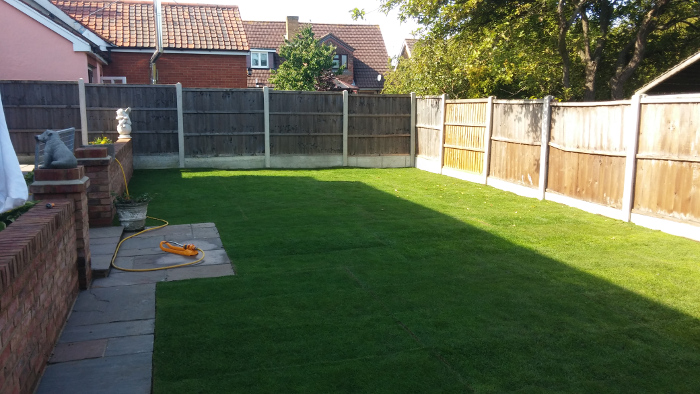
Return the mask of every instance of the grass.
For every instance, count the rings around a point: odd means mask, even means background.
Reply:
[[[176,223],[215,222],[238,276],[158,284],[154,376],[154,393],[265,392],[631,392],[700,392],[700,244],[552,203],[523,198],[502,191],[412,169],[383,170],[337,169],[312,171],[136,171],[131,186],[134,191],[157,193],[148,214]]]

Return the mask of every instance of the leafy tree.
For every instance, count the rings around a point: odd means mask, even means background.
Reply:
[[[553,94],[563,98],[590,100],[608,98],[621,99],[672,64],[668,59],[679,60],[700,49],[700,0],[417,0],[382,0],[382,10],[399,9],[401,19],[413,18],[423,25],[424,41],[435,50],[442,48],[451,50],[444,57],[459,60],[454,64],[468,81],[461,97],[468,97],[479,93],[498,94],[510,92],[512,96],[526,97]],[[410,61],[398,68],[395,76],[387,76],[387,82],[394,80],[393,90],[402,79],[401,75],[427,68],[435,73],[445,65],[440,61],[430,64],[429,57],[439,55],[434,53]],[[466,74],[461,72],[465,67],[472,70]],[[459,73],[453,71],[450,76],[457,78]],[[446,42],[441,46],[435,46],[440,41]]]
[[[333,59],[335,55],[335,47],[323,44],[314,38],[314,34],[310,25],[306,25],[292,41],[286,40],[279,53],[285,60],[277,70],[272,70],[270,81],[278,90],[302,90],[306,91],[323,90],[335,90],[333,67]]]

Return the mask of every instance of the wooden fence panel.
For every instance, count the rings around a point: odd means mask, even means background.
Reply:
[[[402,95],[348,95],[348,152],[349,156],[374,155],[406,155],[410,153],[410,125],[411,107],[410,96]]]
[[[596,106],[552,103],[552,111],[550,139],[550,149],[547,190],[585,201],[591,202],[621,209],[624,184],[624,173],[626,150],[624,140],[626,119],[629,109],[629,102],[618,102],[613,105],[602,103]]]
[[[655,214],[678,219],[700,222],[700,126],[700,103],[664,103],[660,104],[642,104],[640,132],[637,159],[637,169],[633,210],[638,213]]]
[[[540,153],[540,146],[543,100],[507,101],[496,100],[494,104],[493,117],[493,126],[491,146],[490,176],[529,187],[538,187],[539,183]]]
[[[459,101],[447,101],[446,106],[444,153],[444,166],[447,167],[479,174],[483,173],[483,166],[485,150],[484,137],[486,126],[486,113],[487,101],[476,101],[457,100]]]
[[[257,155],[264,154],[264,99],[262,89],[183,89],[183,125],[185,141],[185,156],[194,157],[249,155]]]
[[[16,153],[20,155],[34,155],[36,141],[33,136],[40,134],[47,129],[56,130],[75,127],[77,135],[81,127],[78,91],[78,82],[28,81],[0,81],[0,92],[11,140]],[[76,148],[80,146],[81,140],[79,134],[75,139]]]
[[[170,154],[178,152],[177,128],[177,106],[175,86],[171,85],[118,85],[86,84],[86,101],[88,120],[89,140],[102,135],[107,136],[114,140],[118,139],[116,113],[116,109],[131,107],[131,116],[134,154]]]
[[[270,150],[272,155],[297,154],[311,155],[316,154],[343,154],[343,98],[342,93],[270,91]]]
[[[440,144],[440,126],[442,121],[441,106],[441,97],[422,97],[416,99],[416,156],[434,160],[439,159],[441,147]]]

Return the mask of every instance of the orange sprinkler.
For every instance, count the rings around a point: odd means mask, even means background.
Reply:
[[[161,241],[160,246],[161,250],[171,253],[186,256],[196,256],[198,253],[196,246],[192,244],[183,245],[173,241]]]

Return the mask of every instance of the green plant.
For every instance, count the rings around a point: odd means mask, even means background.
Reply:
[[[30,171],[32,172],[25,173],[24,176],[25,181],[27,185],[29,185],[33,182],[34,176],[34,171]]]
[[[25,213],[31,208],[39,202],[35,201],[30,201],[21,206],[6,212],[0,213],[0,231],[4,229],[18,219],[21,215]]]
[[[89,142],[89,145],[99,145],[110,144],[114,142],[110,139],[110,138],[103,135],[99,137],[96,137],[93,141]]]
[[[140,203],[149,202],[153,199],[154,196],[148,193],[136,194],[129,194],[126,192],[120,195],[112,192],[114,199],[114,204],[136,204]]]

